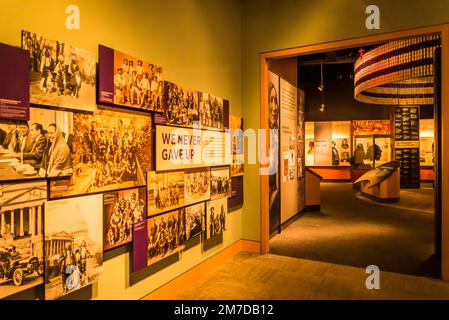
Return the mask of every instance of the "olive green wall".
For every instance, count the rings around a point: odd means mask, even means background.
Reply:
[[[41,34],[51,39],[60,40],[97,53],[98,44],[103,44],[141,58],[164,67],[164,79],[222,97],[230,100],[231,114],[241,116],[241,6],[238,0],[211,1],[205,0],[156,0],[152,1],[134,0],[69,0],[0,0],[0,42],[20,46],[20,31],[24,29]],[[179,262],[132,286],[127,288],[130,254],[125,254],[104,262],[103,277],[93,288],[93,298],[102,299],[138,299],[199,263],[225,247],[241,239],[241,210],[228,214],[227,230],[224,235],[223,244],[203,252],[200,245],[185,251]],[[65,8],[71,4],[79,5],[81,16],[81,30],[70,31],[65,28]]]
[[[437,0],[376,0],[372,1],[342,0],[242,0],[242,101],[245,126],[249,127],[258,128],[260,121],[260,98],[259,53],[264,52],[364,36],[449,22],[449,1]],[[243,238],[256,240],[260,240],[260,182],[257,165],[245,165],[245,203],[243,209]],[[381,21],[380,30],[366,30],[365,25],[365,7],[374,3],[380,7]]]

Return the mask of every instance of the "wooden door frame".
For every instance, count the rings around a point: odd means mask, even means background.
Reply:
[[[449,131],[449,24],[442,24],[433,26],[386,33],[325,43],[260,53],[259,55],[260,71],[260,128],[263,129],[268,129],[268,101],[267,97],[268,93],[268,61],[271,59],[278,59],[337,50],[373,45],[389,41],[435,33],[441,33],[441,112],[440,116],[441,122],[441,134],[439,143],[441,147],[441,163],[449,163],[449,138],[447,134]],[[261,193],[261,235],[260,250],[263,255],[269,253],[269,177],[266,175],[260,175]],[[449,280],[449,202],[442,201],[441,206],[441,234],[442,232],[441,241],[441,275],[443,279]],[[449,199],[449,166],[441,166],[439,168],[442,177],[441,186],[441,199]],[[269,150],[269,135],[268,130],[266,132],[266,146],[265,150]],[[269,166],[260,164],[260,168]]]

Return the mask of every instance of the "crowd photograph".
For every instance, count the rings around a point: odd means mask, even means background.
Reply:
[[[79,48],[76,48],[63,42],[47,39],[42,36],[26,31],[22,31],[22,48],[29,51],[30,59],[30,101],[35,104],[68,107],[79,110],[88,111],[95,111],[95,104],[96,61],[95,54]]]
[[[184,205],[184,171],[165,172],[157,173],[153,171],[148,172],[147,186],[148,190],[148,207],[149,215],[153,215],[162,212],[174,209]]]
[[[127,106],[140,109],[160,112],[164,112],[164,84],[162,67],[152,64],[118,51],[114,51],[114,104]]]
[[[145,188],[140,188],[107,193],[103,195],[104,207],[104,241],[103,246],[105,251],[133,241],[132,240],[133,224],[142,221],[146,218],[146,192]]]
[[[199,98],[199,110],[201,122],[201,127],[203,128],[223,130],[224,128],[224,120],[223,113],[224,115],[223,104],[223,99],[214,96],[206,93],[200,93]]]
[[[75,185],[86,185],[84,192],[93,192],[146,185],[145,173],[151,169],[151,117],[103,110],[92,115],[77,113],[74,117],[74,126],[76,130],[73,143],[74,147],[74,172],[72,182]],[[69,195],[80,190],[68,190]]]
[[[184,177],[185,199],[185,203],[188,204],[194,203],[210,199],[210,168],[202,168],[200,169],[196,169],[186,170]]]
[[[92,212],[101,212],[103,203],[103,195],[94,195],[81,198],[73,198],[46,202],[45,207],[45,299],[55,299],[97,281],[102,274],[103,254],[103,215],[92,214]]]
[[[31,108],[30,113],[30,121],[16,121],[10,120],[0,124],[0,159],[4,160],[0,165],[3,170],[0,170],[0,180],[6,180],[23,179],[41,177],[51,177],[70,176],[73,172],[73,113],[67,112],[35,108]]]
[[[183,249],[185,241],[185,214],[184,209],[180,209],[163,214],[158,216],[152,217],[148,219],[148,265],[152,264],[166,257]]]
[[[165,84],[165,107],[167,119],[167,123],[172,125],[189,126],[193,126],[195,122],[199,121],[198,92],[166,81]]]
[[[212,200],[206,203],[206,220],[207,224],[206,231],[206,239],[209,239],[214,236],[221,233],[226,230],[227,201],[227,198],[219,198],[221,199]]]
[[[231,197],[231,185],[230,170],[229,165],[225,167],[217,167],[211,168],[211,182],[210,193],[211,199],[214,199],[222,197]]]
[[[205,231],[205,203],[198,203],[200,204],[193,205],[185,208],[186,224],[186,241],[193,237]]]

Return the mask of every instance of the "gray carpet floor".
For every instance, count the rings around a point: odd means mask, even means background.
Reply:
[[[382,271],[386,271],[413,275],[438,277],[438,264],[431,257],[434,251],[434,233],[433,190],[424,189],[416,190],[402,190],[400,203],[391,205],[385,204],[380,205],[372,201],[366,200],[358,195],[358,191],[352,189],[352,183],[321,183],[321,212],[307,212],[270,240],[270,253],[304,259],[365,268],[369,265],[377,265]]]

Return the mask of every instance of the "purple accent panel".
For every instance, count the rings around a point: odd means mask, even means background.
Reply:
[[[231,197],[228,198],[228,207],[229,209],[241,207],[243,204],[243,176],[236,176],[238,177],[233,177],[231,180],[231,188],[232,190]]]
[[[167,118],[165,114],[163,113],[154,113],[154,124],[159,125],[167,125]]]
[[[229,104],[229,100],[227,100],[223,99],[223,121],[224,127],[225,129],[229,129],[229,115],[230,109]]]
[[[146,219],[144,221],[134,224],[133,235],[133,273],[146,267],[147,267],[147,262],[148,240],[148,235],[147,231],[148,227],[147,228],[148,223]]]
[[[106,103],[114,103],[114,50],[105,46],[99,45],[99,80],[98,101]]]
[[[29,75],[30,65],[29,52],[20,48],[3,44],[0,43],[0,119],[24,120],[29,121],[30,93],[30,89]]]

